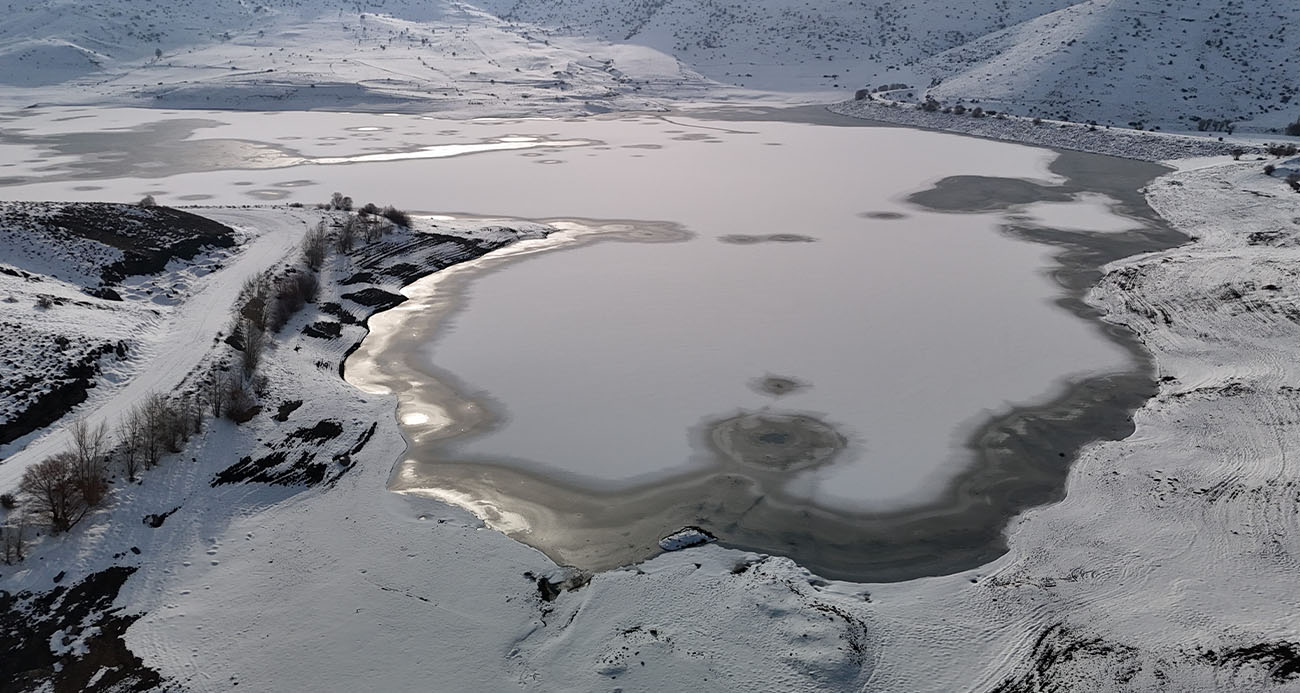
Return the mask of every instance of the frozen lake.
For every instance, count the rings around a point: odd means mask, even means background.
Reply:
[[[1123,393],[1112,405],[1122,415],[1146,380],[1136,347],[1087,317],[1077,300],[1096,261],[1150,247],[1162,232],[1134,191],[1156,167],[930,132],[882,127],[815,114],[818,123],[786,122],[765,113],[615,116],[583,119],[446,121],[410,115],[304,113],[270,114],[57,109],[0,120],[0,194],[8,198],[136,200],[148,192],[162,204],[321,201],[336,189],[357,199],[434,213],[574,220],[561,237],[419,282],[408,289],[413,301],[371,322],[374,333],[348,363],[349,378],[365,389],[396,392],[410,448],[393,488],[431,494],[472,508],[489,522],[567,562],[603,568],[645,555],[657,538],[687,524],[705,526],[733,545],[793,555],[827,574],[886,576],[937,571],[944,560],[905,548],[873,574],[856,554],[908,543],[906,534],[977,524],[981,546],[956,551],[968,561],[995,556],[999,520],[1028,501],[1012,499],[1015,480],[1031,479],[1028,500],[1045,500],[1039,477],[1063,480],[1065,458],[1087,438],[1123,432],[1091,430],[1105,414],[1057,415]],[[1050,426],[1028,427],[1024,446],[988,442],[995,427],[1048,411]],[[989,462],[994,447],[1015,459]],[[1000,478],[979,477],[1000,463]]]

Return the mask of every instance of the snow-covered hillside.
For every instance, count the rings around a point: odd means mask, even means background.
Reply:
[[[661,108],[679,99],[760,95],[824,101],[865,88],[893,86],[892,97],[921,101],[927,96],[1020,114],[1173,130],[1197,130],[1202,119],[1214,121],[1211,129],[1273,131],[1299,119],[1300,37],[1285,29],[1300,20],[1300,4],[1235,1],[1176,5],[1156,0],[964,0],[957,2],[878,0],[635,0],[427,0],[272,0],[140,4],[124,0],[22,0],[8,3],[6,24],[0,28],[0,84],[28,89],[20,97],[59,100],[125,99],[165,106],[266,108],[399,107],[515,112]],[[84,87],[76,94],[47,89],[67,82]]]
[[[239,238],[236,232],[221,224],[174,209],[131,205],[34,203],[0,203],[0,345],[0,455],[6,455],[27,442],[30,434],[52,423],[89,397],[102,375],[110,387],[132,368],[128,358],[147,341],[141,337],[172,307],[189,298],[191,281],[220,267]],[[0,478],[9,478],[16,472],[0,460]]]

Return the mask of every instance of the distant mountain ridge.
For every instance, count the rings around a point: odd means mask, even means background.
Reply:
[[[1300,32],[1286,30],[1300,22],[1300,3],[1268,3],[1251,0],[1181,3],[1152,0],[592,0],[288,0],[141,3],[128,0],[21,0],[9,3],[6,23],[0,27],[0,84],[18,87],[57,85],[121,71],[155,70],[181,53],[245,55],[241,70],[273,57],[278,71],[307,79],[325,62],[359,50],[380,51],[420,34],[422,43],[402,46],[427,51],[417,76],[445,89],[459,87],[488,72],[501,51],[482,50],[483,69],[441,70],[438,61],[466,60],[445,38],[473,27],[515,44],[524,60],[496,79],[495,85],[515,75],[531,75],[534,81],[558,77],[591,87],[583,98],[598,98],[601,91],[673,99],[671,86],[690,81],[692,96],[712,84],[764,91],[850,95],[856,88],[907,85],[890,95],[919,102],[927,97],[1027,115],[1196,131],[1200,120],[1213,121],[1211,129],[1276,130],[1300,118]],[[661,55],[663,61],[636,61],[637,66],[576,78],[563,66],[583,58],[614,60],[596,53],[634,49]],[[335,69],[341,80],[361,81]]]
[[[918,101],[926,93],[940,100],[976,102],[1022,114],[1122,124],[1139,123],[1196,129],[1194,118],[1225,120],[1262,129],[1275,128],[1300,118],[1300,33],[1286,30],[1300,23],[1300,3],[1270,3],[1238,0],[1210,3],[1175,3],[1153,0],[1014,0],[916,1],[878,0],[796,2],[789,0],[480,0],[479,4],[505,17],[566,31],[598,35],[609,40],[645,43],[673,54],[690,66],[722,82],[776,63],[821,62],[836,83],[860,86],[907,83]]]

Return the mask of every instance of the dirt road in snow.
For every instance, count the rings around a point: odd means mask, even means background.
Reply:
[[[245,279],[266,270],[295,252],[311,220],[308,213],[289,213],[282,209],[198,209],[194,212],[255,235],[221,270],[192,280],[193,294],[186,300],[167,309],[149,334],[140,336],[141,344],[134,354],[127,379],[115,384],[101,381],[84,404],[73,411],[71,415],[84,416],[93,424],[105,420],[112,428],[134,404],[152,392],[167,392],[176,388],[208,353],[219,332],[229,323],[232,306]],[[0,462],[0,489],[11,489],[17,486],[26,467],[65,449],[71,440],[65,429],[70,417],[66,416],[44,434]],[[177,274],[187,274],[183,268]]]

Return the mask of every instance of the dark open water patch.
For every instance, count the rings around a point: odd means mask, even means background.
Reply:
[[[775,396],[782,396],[810,388],[810,384],[793,377],[768,374],[760,378],[756,378],[749,383],[751,389],[764,394]]]
[[[719,242],[737,245],[749,245],[763,243],[801,243],[816,242],[817,238],[799,234],[785,233],[758,235],[742,234],[730,234],[718,237]]]

